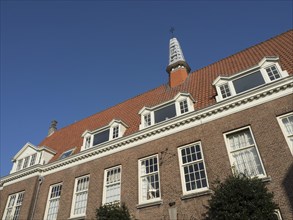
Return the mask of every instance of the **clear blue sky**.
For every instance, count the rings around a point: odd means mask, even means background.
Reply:
[[[57,119],[59,129],[109,107],[166,83],[168,79],[165,69],[168,64],[168,46],[170,35],[169,30],[171,26],[175,27],[175,35],[180,42],[186,59],[193,71],[286,31],[292,28],[292,1],[148,1],[55,1],[1,1],[1,158],[1,177],[9,174],[12,165],[11,158],[28,142],[38,145],[47,134],[51,119]]]

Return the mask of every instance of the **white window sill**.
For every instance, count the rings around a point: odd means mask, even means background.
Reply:
[[[263,177],[259,177],[259,180],[260,178],[262,182],[271,182],[272,179],[271,176],[267,176]]]
[[[138,209],[147,207],[152,206],[160,205],[163,204],[163,200],[156,200],[156,201],[144,203],[136,205],[137,210]]]
[[[82,216],[74,216],[67,219],[69,220],[82,220],[86,219],[86,216],[84,215]]]
[[[208,195],[212,194],[212,190],[208,189],[206,189],[206,190],[198,192],[188,193],[190,194],[185,194],[181,196],[181,200],[183,200],[191,198],[198,197],[206,195]]]

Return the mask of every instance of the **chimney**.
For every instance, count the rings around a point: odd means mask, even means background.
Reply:
[[[52,120],[54,121],[51,121],[51,124],[49,128],[48,135],[47,134],[48,137],[52,135],[57,129],[57,127],[56,127],[58,122],[56,120]]]
[[[169,84],[171,88],[175,87],[181,84],[185,81],[188,76],[189,71],[190,73],[190,68],[186,61],[185,62],[184,56],[179,43],[177,39],[173,36],[170,40],[169,49],[169,64],[166,69],[169,75]]]

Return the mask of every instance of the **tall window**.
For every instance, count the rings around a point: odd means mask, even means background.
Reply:
[[[186,99],[185,99],[181,101],[180,102],[180,110],[181,114],[186,113],[184,112],[188,112],[188,104]]]
[[[232,133],[226,134],[226,142],[232,168],[234,172],[244,174],[248,176],[265,176],[265,172],[255,142],[251,132],[250,128],[246,128]]]
[[[111,203],[120,202],[121,182],[121,168],[122,167],[118,166],[107,170],[105,170],[104,181],[104,189],[103,204]]]
[[[140,174],[139,179],[139,194],[140,194],[139,198],[139,202],[141,203],[150,202],[155,200],[159,200],[161,195],[160,196],[160,191],[159,170],[158,157],[157,155],[139,160],[139,170]]]
[[[73,216],[84,216],[86,212],[87,202],[88,193],[89,181],[89,176],[82,176],[84,177],[77,178],[75,181],[75,185],[73,199],[71,214]]]
[[[279,119],[280,124],[284,135],[286,139],[290,150],[293,156],[293,113],[291,113],[284,116],[281,116]]]
[[[49,220],[56,220],[57,218],[58,211],[59,207],[60,195],[61,197],[62,184],[60,183],[61,184],[57,184],[50,187],[48,199],[45,217],[44,219]]]
[[[3,219],[8,220],[17,220],[19,219],[20,209],[23,201],[24,193],[25,192],[20,192],[9,196],[7,201],[6,210],[5,208]]]
[[[183,189],[183,193],[190,193],[200,191],[207,189],[208,185],[207,177],[205,167],[205,165],[201,148],[200,143],[195,143],[190,145],[182,147],[178,149],[179,153],[180,169],[181,173],[181,177]]]

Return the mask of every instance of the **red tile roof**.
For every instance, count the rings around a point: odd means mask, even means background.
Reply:
[[[172,99],[180,92],[185,92],[190,93],[197,102],[195,104],[195,109],[201,109],[216,103],[215,98],[216,92],[211,83],[216,79],[218,75],[229,76],[256,65],[266,56],[278,56],[282,69],[287,70],[290,75],[293,75],[293,29],[284,33],[259,44],[242,51],[196,71],[190,74],[185,82],[179,86],[171,88],[166,84],[144,93],[96,114],[56,131],[53,135],[45,138],[39,145],[49,147],[59,152],[53,157],[52,161],[57,160],[62,153],[76,146],[77,148],[74,153],[79,153],[83,142],[82,134],[86,130],[95,130],[107,125],[114,119],[120,119],[129,126],[124,135],[125,136],[129,135],[138,131],[140,123],[140,116],[138,113],[144,106],[151,107]]]

